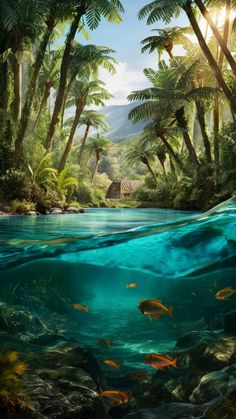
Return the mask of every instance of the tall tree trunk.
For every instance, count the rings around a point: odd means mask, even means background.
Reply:
[[[22,65],[19,61],[17,57],[14,57],[13,68],[13,88],[14,92],[13,109],[12,108],[13,114],[13,119],[16,123],[17,122],[19,121],[21,117],[22,105]]]
[[[168,141],[165,136],[162,136],[160,137],[167,149],[170,155],[176,163],[179,168],[180,169],[184,172],[186,172],[185,168],[184,168],[183,164],[176,153],[175,152],[172,147]]]
[[[199,123],[203,140],[203,143],[205,151],[205,155],[208,162],[208,163],[212,163],[211,148],[211,146],[209,138],[207,132],[206,126],[205,113],[204,106],[198,101],[196,101],[195,104],[196,104],[197,114],[197,119]]]
[[[91,179],[91,183],[93,184],[95,176],[97,172],[98,167],[100,159],[100,153],[98,152],[96,152],[96,160],[94,168]]]
[[[76,114],[73,122],[69,137],[67,142],[66,147],[61,160],[59,167],[59,172],[61,172],[64,168],[69,154],[72,148],[74,136],[80,120],[81,115],[85,106],[84,103],[77,106],[76,110]]]
[[[215,165],[216,179],[217,183],[218,183],[220,172],[220,158],[219,145],[220,113],[220,105],[219,100],[220,99],[216,98],[214,103],[213,116],[213,127],[214,147],[214,159]],[[223,38],[226,45],[228,45],[229,30],[230,20],[231,4],[231,0],[226,0],[226,10],[224,27],[224,31]],[[220,70],[222,71],[223,67],[224,59],[224,53],[222,49],[220,51],[219,58],[219,62],[218,60]],[[216,88],[218,88],[220,84],[216,83]],[[234,115],[233,111],[231,115]],[[217,27],[217,22],[216,25]]]
[[[187,4],[189,5],[183,6],[183,7],[188,17],[195,34],[197,38],[201,48],[219,84],[220,88],[221,88],[232,107],[232,108],[236,114],[236,99],[232,94],[229,88],[224,79],[221,71],[204,38],[201,31],[193,12],[191,5]]]
[[[48,152],[52,151],[53,139],[57,123],[58,123],[59,116],[63,103],[66,85],[67,76],[67,72],[70,60],[70,56],[72,47],[72,43],[74,39],[81,19],[85,11],[85,7],[83,5],[78,7],[78,10],[71,24],[69,32],[67,36],[66,43],[62,60],[60,72],[60,77],[58,90],[53,113],[51,121],[47,135],[45,145]]]
[[[215,23],[207,9],[203,3],[202,0],[195,0],[195,2],[200,10],[202,14],[211,28],[214,35],[221,48],[221,50],[226,58],[236,78],[236,63],[231,53],[228,48],[227,44],[223,38],[222,37]],[[228,1],[229,4],[227,4],[227,10],[229,10],[229,18],[230,16],[230,9],[231,3]]]
[[[82,160],[85,147],[86,141],[88,137],[89,132],[91,125],[87,124],[84,136],[80,147],[78,159],[78,164],[80,165]]]
[[[65,92],[64,94],[62,107],[61,114],[61,131],[62,133],[64,122],[64,117],[66,105],[67,98],[70,91],[72,85],[76,77],[76,73],[75,76],[73,74],[72,76],[67,84],[65,88]]]
[[[36,119],[35,120],[33,127],[33,131],[34,131],[40,119],[42,111],[47,105],[48,97],[49,99],[50,93],[51,85],[49,85],[46,83],[45,82],[44,93],[41,102]]]
[[[20,122],[16,140],[13,160],[13,164],[16,166],[18,164],[21,152],[21,148],[29,122],[33,100],[34,98],[39,72],[43,63],[44,58],[47,46],[53,31],[54,26],[55,22],[53,17],[50,15],[47,22],[47,29],[43,37],[38,50],[36,59],[34,65],[32,75],[29,84],[26,99],[22,113],[22,116]]]
[[[8,67],[8,63],[6,62],[0,64],[0,72],[1,76],[0,81],[0,108],[6,110],[8,109],[9,95],[9,80]]]
[[[184,142],[189,154],[190,159],[198,175],[201,176],[201,167],[199,162],[193,145],[189,135],[188,130],[187,121],[185,115],[184,107],[181,107],[181,108],[177,110],[175,114],[178,127],[182,129],[183,131],[183,136]]]
[[[148,158],[143,158],[142,161],[147,167],[151,175],[155,182],[156,184],[157,182],[156,176],[149,162]]]
[[[164,160],[163,162],[162,159],[159,159],[159,161],[162,167],[164,176],[165,178],[165,180],[167,180],[167,176],[165,166]]]

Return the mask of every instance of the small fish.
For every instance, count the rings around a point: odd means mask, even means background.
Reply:
[[[130,373],[128,376],[129,380],[132,381],[138,382],[149,381],[152,379],[152,375],[147,373],[144,371],[138,371],[140,372]]]
[[[153,353],[148,355],[144,358],[145,363],[150,364],[148,365],[156,369],[160,369],[162,370],[167,367],[170,366],[177,367],[176,362],[177,364],[177,359],[172,359],[172,358],[168,356],[164,356],[157,354]]]
[[[127,284],[126,287],[127,288],[135,288],[139,285],[136,283],[129,283],[131,284]]]
[[[161,300],[158,300],[154,299],[152,300],[145,300],[141,301],[138,307],[138,308],[144,315],[148,316],[150,320],[154,320],[159,318],[164,314],[168,314],[169,316],[173,316],[173,306],[167,307],[162,304]]]
[[[223,289],[222,289],[215,294],[216,299],[226,301],[228,301],[232,295],[236,294],[236,289],[234,289],[231,287],[227,287]]]
[[[176,323],[172,323],[172,326],[175,330],[177,327]]]
[[[108,359],[110,360],[104,360],[103,363],[110,367],[114,369],[119,369],[120,367],[120,362],[118,361],[112,360]]]
[[[63,334],[67,332],[67,329],[57,329],[57,333],[62,334]]]
[[[191,294],[194,298],[195,297],[197,296],[197,293],[193,291]]]
[[[118,390],[108,390],[106,391],[101,391],[99,395],[99,397],[104,398],[105,402],[107,402],[110,406],[114,407],[126,404],[129,402],[131,396],[131,392],[129,392]]]
[[[109,347],[109,349],[112,345],[112,342],[109,341],[103,338],[98,338],[96,341],[96,343],[100,345],[105,347]]]
[[[88,307],[82,304],[73,304],[72,306],[75,310],[83,312],[88,312]]]

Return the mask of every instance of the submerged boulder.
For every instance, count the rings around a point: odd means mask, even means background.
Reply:
[[[209,401],[217,397],[223,396],[233,391],[236,391],[236,364],[218,371],[211,372],[205,375],[201,378],[200,382],[193,392],[190,397],[190,401],[194,403],[204,403]]]
[[[224,331],[227,333],[232,333],[236,334],[236,310],[233,310],[226,314],[225,313],[224,320]]]

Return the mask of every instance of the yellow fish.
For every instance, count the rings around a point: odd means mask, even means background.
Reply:
[[[88,307],[82,304],[73,304],[72,306],[75,310],[83,312],[88,312]]]
[[[139,309],[144,315],[149,316],[149,319],[152,320],[158,319],[160,317],[164,314],[168,314],[169,316],[173,316],[173,306],[167,307],[162,304],[161,300],[149,299],[151,300],[145,300],[141,301],[138,307]]]
[[[216,299],[226,301],[228,301],[232,295],[236,294],[236,289],[234,289],[231,287],[227,287],[223,289],[222,289],[215,294]]]

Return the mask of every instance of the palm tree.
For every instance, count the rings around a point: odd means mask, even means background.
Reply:
[[[116,71],[115,64],[116,66],[117,62],[110,54],[116,52],[109,48],[102,46],[97,46],[92,44],[86,45],[82,45],[77,42],[73,43],[68,71],[68,80],[66,86],[63,102],[61,116],[61,131],[63,127],[64,114],[66,103],[67,98],[72,85],[76,77],[81,79],[85,78],[86,80],[89,74],[94,77],[97,78],[99,68],[103,68],[107,70],[110,74],[114,75]]]
[[[142,163],[146,166],[152,177],[155,182],[156,183],[157,183],[157,179],[155,174],[151,166],[151,161],[153,161],[155,156],[155,152],[151,149],[146,149],[145,145],[144,145],[139,141],[133,141],[129,146],[127,150],[126,156],[128,163],[132,166],[136,164],[141,162]]]
[[[66,41],[61,65],[59,85],[51,121],[46,138],[46,146],[47,150],[51,150],[52,148],[53,139],[58,119],[63,103],[67,79],[67,74],[70,61],[72,47],[72,43],[75,37],[79,25],[84,15],[90,29],[96,29],[103,17],[113,23],[121,23],[121,14],[124,10],[120,0],[90,0],[89,2],[86,0],[82,0],[79,2],[75,2],[74,17],[69,30]]]
[[[78,163],[81,164],[82,159],[86,143],[87,137],[88,139],[89,132],[92,126],[95,130],[101,129],[105,132],[108,128],[108,125],[105,120],[105,116],[93,110],[87,110],[82,113],[80,120],[80,126],[84,126],[84,124],[86,128],[85,131],[80,147],[78,159]]]
[[[235,77],[236,77],[236,63],[233,57],[233,56],[228,48],[227,43],[224,38],[223,39],[217,27],[208,10],[205,6],[202,0],[195,0],[195,2],[202,14],[205,19],[212,30],[213,34],[214,34],[217,41],[220,46],[222,53],[226,58],[232,70]],[[231,10],[231,6],[233,10],[233,2],[230,1],[232,0],[227,0],[226,5],[226,17],[228,21],[229,19]],[[222,6],[225,5],[225,0],[223,3],[222,1]]]
[[[42,66],[47,47],[49,43],[56,25],[61,19],[68,17],[72,9],[70,3],[66,4],[64,0],[49,0],[44,2],[37,0],[40,4],[41,7],[36,7],[35,2],[29,2],[40,14],[41,21],[39,22],[41,31],[45,26],[45,30],[43,34],[38,48],[36,53],[36,57],[28,86],[25,103],[23,108],[15,143],[14,157],[13,159],[14,165],[17,165],[19,161],[21,148],[29,122],[32,108],[33,100],[35,95],[39,73]],[[32,24],[36,25],[37,21],[32,15],[31,20]],[[44,3],[44,10],[40,9]],[[24,12],[21,13],[24,17]]]
[[[65,166],[67,158],[71,150],[75,133],[80,121],[81,116],[86,106],[96,105],[97,106],[104,106],[104,102],[112,97],[104,87],[105,83],[99,80],[91,81],[78,81],[76,80],[73,85],[71,89],[69,99],[67,103],[67,107],[75,106],[76,108],[75,115],[66,147],[59,166],[59,171],[63,170]]]
[[[147,17],[147,23],[152,24],[159,20],[163,20],[165,23],[169,23],[173,17],[178,16],[182,10],[184,10],[189,20],[193,30],[198,40],[200,46],[205,56],[220,87],[224,93],[230,104],[234,112],[236,113],[236,100],[224,78],[220,69],[211,51],[208,46],[197,21],[196,17],[192,8],[191,2],[183,0],[173,0],[168,2],[168,5],[164,2],[160,0],[155,0],[142,8],[139,13],[139,18],[142,19]]]
[[[131,111],[130,117],[135,119],[135,115],[137,114],[144,119],[154,119],[157,112],[161,113],[162,109],[172,111],[178,127],[182,133],[185,145],[188,151],[190,159],[199,176],[201,176],[201,172],[200,163],[190,137],[188,130],[188,126],[185,113],[185,106],[189,103],[198,101],[202,101],[211,97],[215,97],[218,92],[214,88],[204,87],[194,88],[192,85],[192,80],[191,76],[193,72],[192,66],[186,70],[182,76],[179,66],[175,71],[172,67],[156,73],[156,80],[153,72],[151,72],[151,79],[155,87],[153,87],[131,93],[128,98],[133,101],[140,100],[144,100],[147,101]],[[195,72],[197,67],[195,67]]]
[[[103,136],[98,134],[96,138],[91,138],[90,141],[86,147],[90,155],[90,156],[94,154],[95,154],[95,163],[94,168],[92,172],[91,181],[93,184],[95,176],[97,172],[98,166],[101,158],[101,154],[106,150],[107,150],[110,144],[110,142]]]
[[[174,45],[181,44],[187,48],[191,48],[192,43],[185,35],[185,33],[189,33],[189,28],[173,27],[175,28],[156,29],[152,30],[158,32],[158,35],[148,37],[141,41],[142,46],[142,52],[147,52],[151,53],[157,50],[160,58],[164,51],[166,51],[171,59],[174,59],[173,53],[173,49]]]
[[[58,80],[59,68],[60,63],[57,51],[53,51],[46,55],[44,61],[43,66],[40,73],[39,72],[38,87],[39,89],[43,90],[42,98],[35,121],[33,125],[33,130],[35,129],[40,119],[41,114],[44,108],[46,107],[48,99],[50,95],[51,89],[54,88]]]
[[[6,33],[9,40],[9,48],[11,49],[13,56],[12,64],[13,82],[14,97],[13,98],[12,107],[13,119],[17,122],[20,120],[22,107],[22,63],[21,61],[24,48],[24,41],[29,40],[32,42],[40,35],[42,29],[43,21],[42,17],[45,11],[45,6],[42,1],[38,0],[34,2],[27,0],[18,1],[16,0],[11,0],[11,2],[2,1],[0,7],[0,23],[1,27]]]

